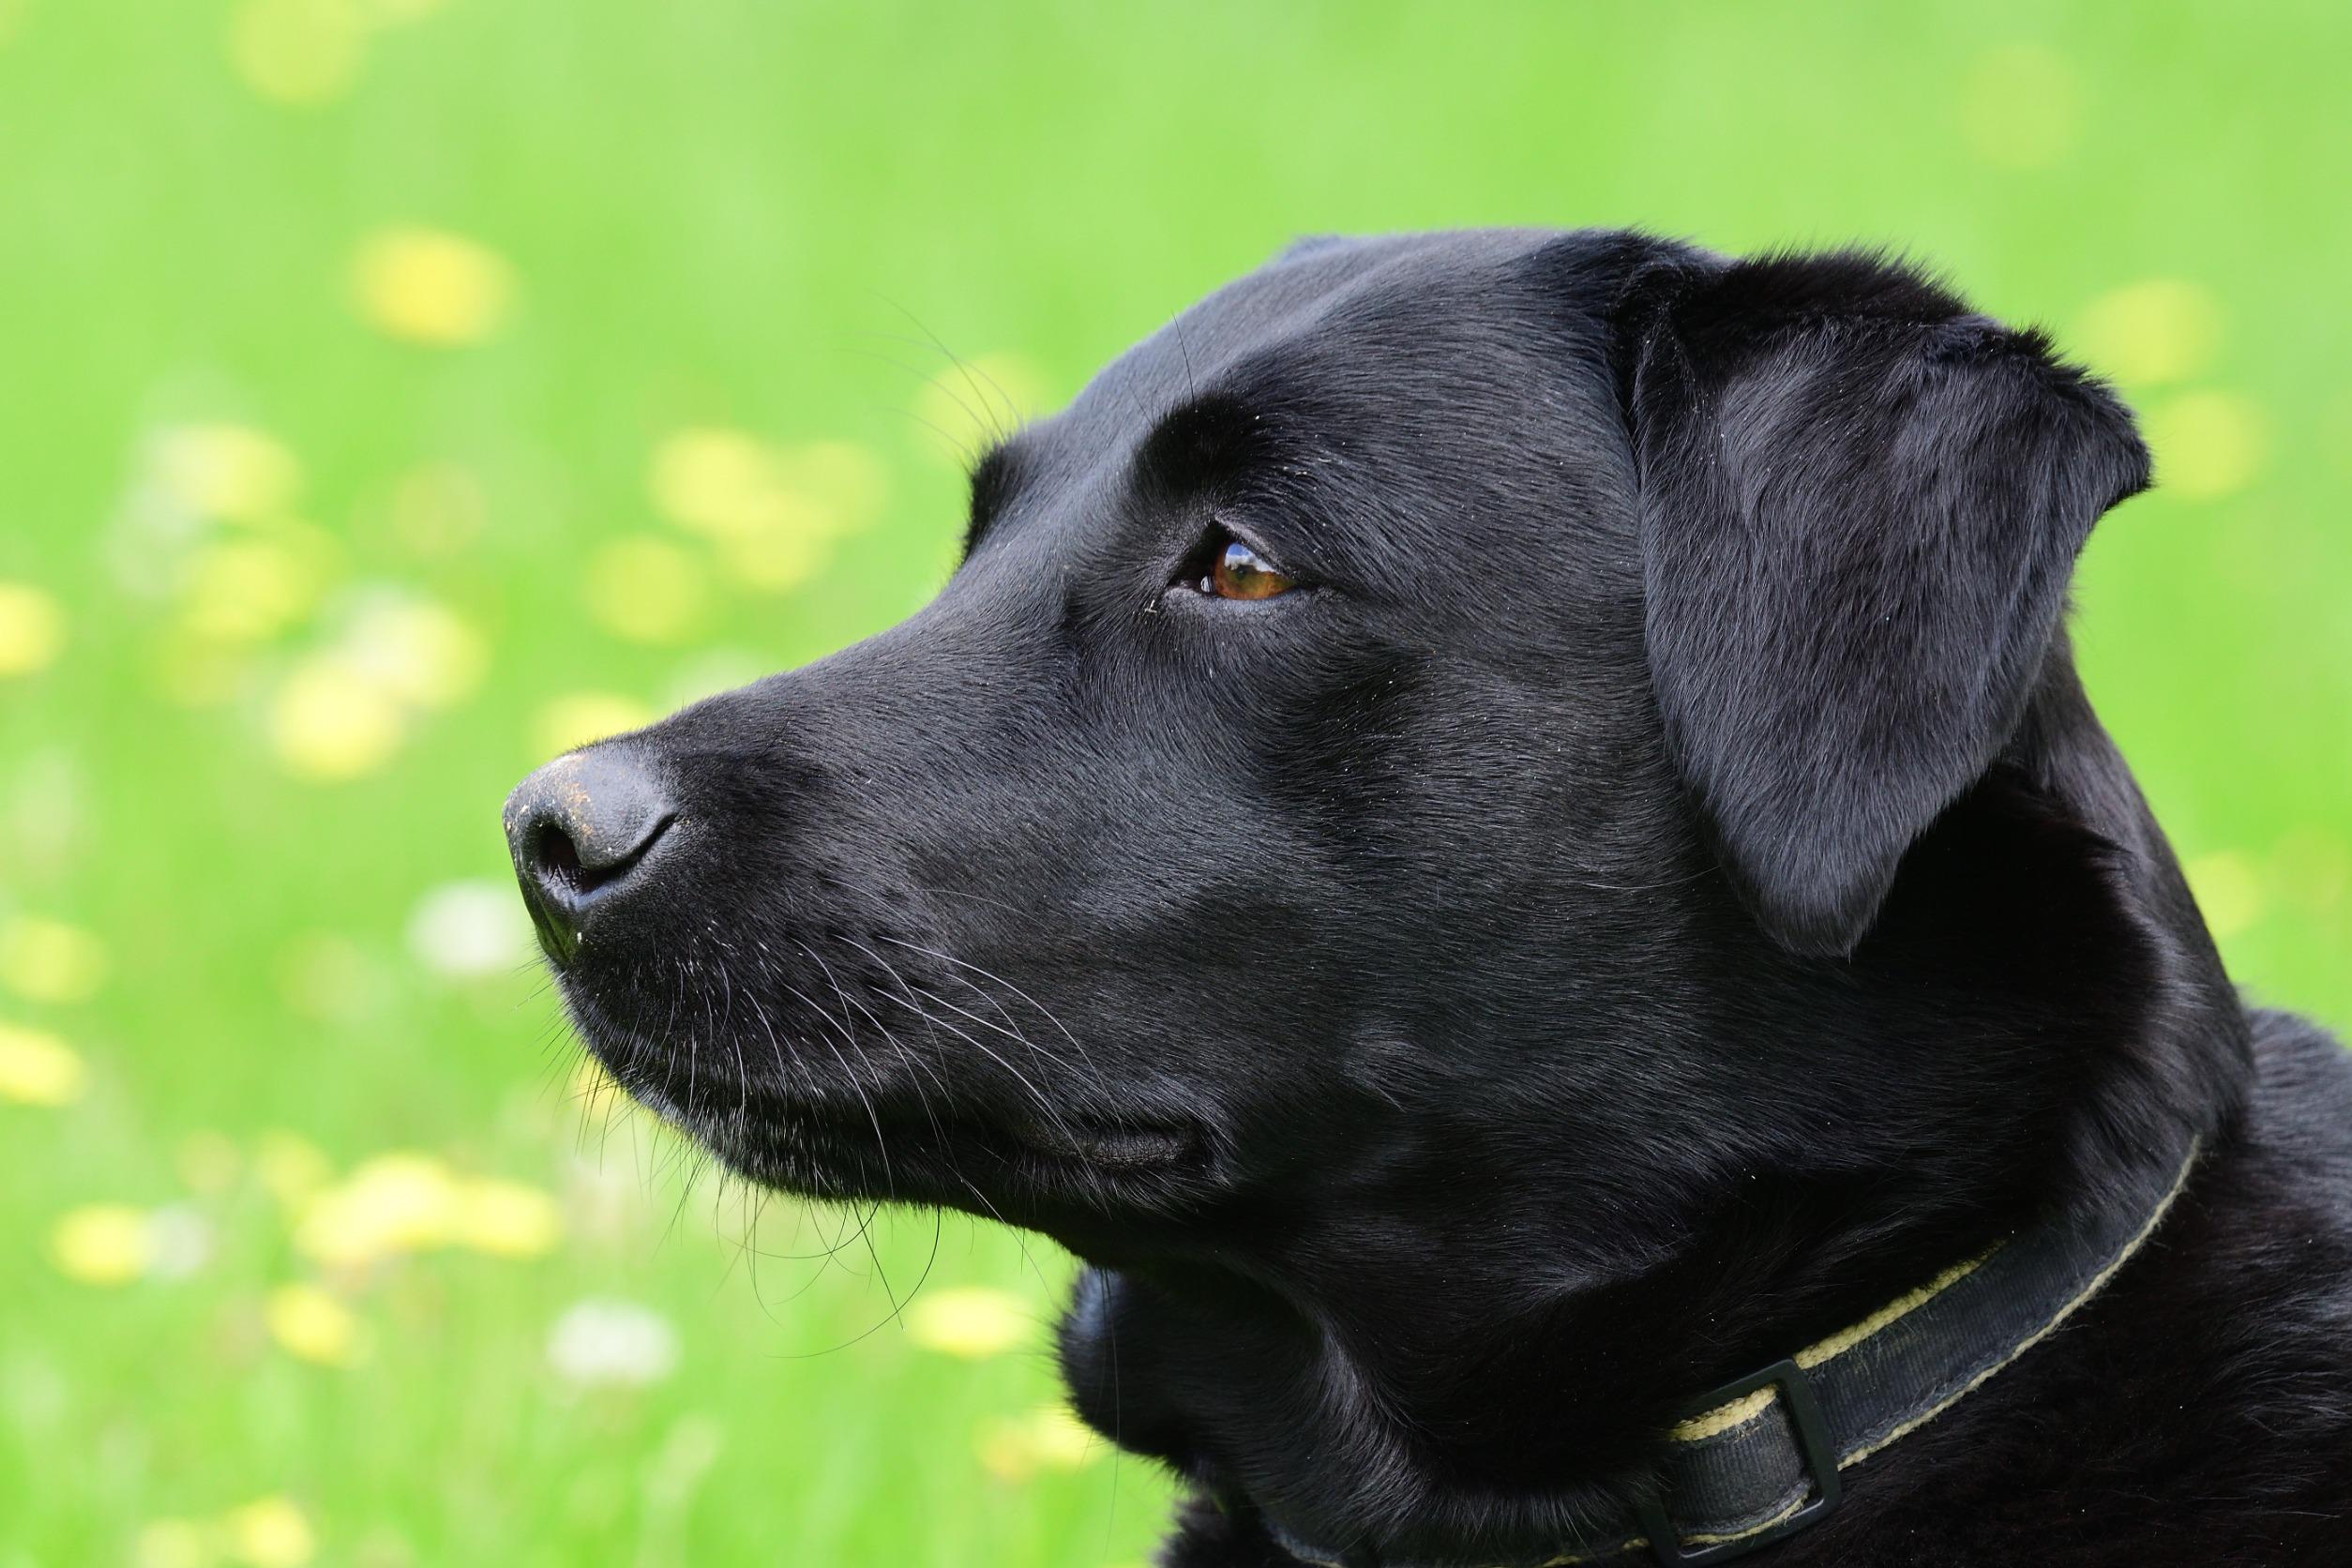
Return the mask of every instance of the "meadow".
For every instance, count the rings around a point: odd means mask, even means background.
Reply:
[[[818,1210],[721,1184],[584,1070],[535,962],[497,828],[503,793],[554,752],[889,625],[951,571],[972,440],[1064,400],[1108,355],[1299,234],[1489,223],[1635,224],[1734,249],[1859,239],[1904,248],[2113,376],[2146,417],[2163,484],[2107,520],[2084,561],[2076,631],[2089,687],[2177,840],[2237,977],[2255,997],[2352,1024],[2352,121],[2341,105],[2352,13],[2333,7],[1384,5],[812,6],[776,0],[0,0],[0,1568],[807,1563],[830,1568],[1119,1568],[1147,1560],[1168,1485],[1078,1430],[1059,1408],[1043,1336],[1071,1263],[1048,1244],[954,1219]]]

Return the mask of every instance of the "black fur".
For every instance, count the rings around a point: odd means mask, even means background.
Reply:
[[[2129,415],[2104,387],[1899,264],[1859,253],[1735,263],[1636,234],[1528,232],[1312,242],[1184,314],[980,468],[968,560],[933,605],[871,641],[607,744],[661,772],[681,814],[642,867],[600,897],[563,988],[590,1041],[624,1081],[752,1177],[814,1194],[957,1206],[1054,1235],[1090,1263],[1062,1335],[1063,1366],[1085,1418],[1198,1488],[1163,1560],[1176,1568],[1275,1568],[1260,1516],[1377,1560],[1472,1565],[1540,1554],[1578,1520],[1651,1487],[1664,1425],[1682,1399],[1847,1323],[2038,1215],[2095,1197],[2138,1150],[2188,1124],[2213,1148],[2152,1246],[2068,1328],[1921,1432],[1850,1471],[1842,1513],[1754,1559],[1761,1564],[2352,1563],[2352,1060],[2303,1024],[2241,1009],[2164,839],[2077,685],[2059,619],[2071,564],[2097,516],[2148,478]],[[1207,598],[1188,587],[1229,532],[1303,584],[1259,603]]]

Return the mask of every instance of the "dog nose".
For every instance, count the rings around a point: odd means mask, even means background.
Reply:
[[[665,791],[644,763],[626,751],[593,749],[561,757],[527,777],[507,799],[503,815],[507,839],[522,891],[545,951],[557,965],[567,964],[578,951],[595,907],[631,877],[675,818]]]

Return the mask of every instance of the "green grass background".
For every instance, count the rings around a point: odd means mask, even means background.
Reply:
[[[2078,636],[2091,690],[2206,890],[2236,974],[2257,996],[2352,1024],[2352,118],[2343,111],[2352,13],[2332,5],[1084,5],[814,7],[778,0],[459,0],[371,36],[349,83],[309,107],[272,101],[239,78],[224,0],[3,0],[0,27],[0,576],[54,597],[69,628],[53,665],[0,684],[0,912],[70,921],[105,942],[107,983],[81,1003],[0,994],[0,1021],[64,1037],[90,1064],[88,1092],[62,1108],[0,1104],[0,1568],[135,1562],[143,1528],[283,1494],[305,1513],[322,1562],[363,1564],[974,1564],[1084,1568],[1142,1561],[1165,1510],[1161,1480],[1111,1458],[1008,1483],[981,1464],[973,1434],[1052,1396],[1040,1353],[962,1362],[910,1342],[863,1244],[823,1261],[842,1220],[772,1204],[746,1259],[743,1207],[634,1124],[583,1139],[549,1003],[528,971],[452,983],[417,963],[404,933],[430,889],[505,874],[495,806],[535,756],[534,715],[581,689],[660,701],[717,649],[737,667],[789,667],[897,619],[942,580],[958,522],[961,482],[925,422],[941,344],[1019,369],[1047,407],[1185,303],[1303,233],[1492,223],[1635,223],[1735,249],[1860,238],[1894,243],[1947,269],[1986,308],[2080,344],[2109,291],[2158,279],[2187,284],[2217,325],[2207,348],[2125,383],[2190,492],[2158,490],[2108,520],[2083,567]],[[326,785],[288,776],[264,733],[269,683],[331,622],[335,599],[252,656],[228,699],[193,708],[164,694],[170,606],[128,591],[107,546],[158,430],[212,419],[271,430],[302,462],[302,515],[342,540],[338,580],[430,594],[488,639],[488,679],[363,778]],[[648,457],[671,430],[702,423],[868,448],[890,479],[882,513],[795,593],[719,592],[688,641],[662,647],[611,635],[582,610],[581,563],[600,541],[671,531],[647,501]],[[375,1349],[349,1369],[294,1360],[258,1327],[264,1293],[309,1269],[250,1173],[190,1190],[191,1150],[253,1151],[275,1129],[315,1140],[339,1166],[406,1147],[565,1195],[571,1239],[535,1261],[443,1252],[398,1263],[350,1292]],[[418,222],[469,235],[512,265],[516,308],[485,341],[444,350],[394,340],[351,309],[349,258],[370,233]],[[104,1289],[64,1277],[48,1254],[59,1215],[100,1200],[198,1214],[214,1245],[192,1274]],[[590,1295],[650,1305],[681,1335],[678,1371],[645,1390],[573,1391],[547,1367],[550,1323]],[[471,475],[486,521],[462,548],[420,554],[374,523],[399,476],[430,462]],[[1068,1264],[1045,1245],[948,1221],[930,1282],[1001,1286],[1045,1314]],[[287,956],[325,937],[351,961],[348,1006],[290,1006]],[[902,1294],[933,1249],[928,1218],[877,1224],[880,1273]],[[576,1212],[597,1159],[622,1172],[619,1219],[595,1227]]]

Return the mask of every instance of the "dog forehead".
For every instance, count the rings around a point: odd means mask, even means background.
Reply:
[[[1549,283],[1553,268],[1534,265],[1537,253],[1602,246],[1606,237],[1528,230],[1484,230],[1316,242],[1280,256],[1207,295],[1105,366],[1063,412],[1027,427],[1018,440],[1033,474],[1068,476],[1132,448],[1170,413],[1207,397],[1226,394],[1270,414],[1306,401],[1329,416],[1364,411],[1402,426],[1417,405],[1441,402],[1460,414],[1467,397],[1498,413],[1530,390],[1516,378],[1545,353],[1576,304]]]

